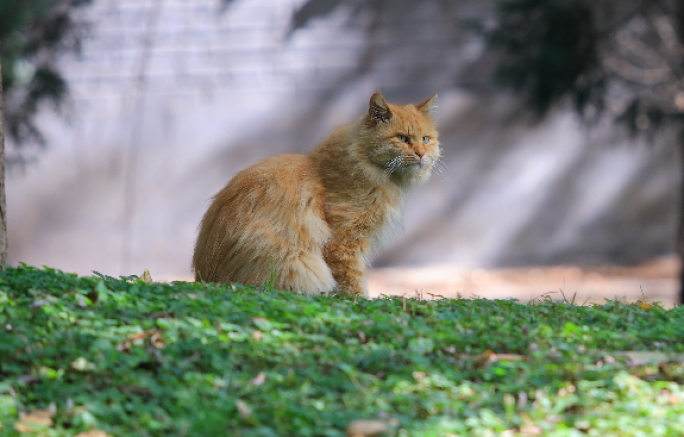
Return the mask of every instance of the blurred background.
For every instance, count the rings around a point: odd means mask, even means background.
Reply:
[[[371,292],[531,298],[553,291],[596,298],[619,296],[675,302],[677,294],[683,106],[679,1],[650,1],[508,0],[82,0],[34,1],[8,0],[0,6],[0,30],[7,129],[9,258],[12,265],[21,262],[88,274],[95,270],[112,276],[138,274],[148,267],[155,279],[191,278],[190,262],[198,224],[210,198],[239,170],[275,153],[307,153],[337,125],[349,123],[366,112],[369,96],[378,88],[391,103],[416,103],[440,92],[438,117],[447,175],[413,191],[406,199],[404,231],[375,258]]]

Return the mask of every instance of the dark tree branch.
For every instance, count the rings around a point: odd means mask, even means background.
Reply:
[[[645,5],[646,1],[641,1],[633,10],[627,13],[613,22],[608,24],[604,29],[598,29],[595,33],[597,40],[603,39],[610,36],[617,30],[637,16],[642,15],[644,10]]]
[[[682,75],[680,71],[681,67],[679,62],[673,58],[673,55],[667,50],[668,44],[658,27],[649,14],[645,14],[646,21],[653,30],[662,44],[657,45],[657,51],[668,66],[672,75],[677,78],[681,85],[682,82]]]
[[[5,168],[4,135],[4,107],[2,82],[0,79],[0,264],[7,264],[8,249],[7,226],[6,202],[5,185]],[[2,75],[2,68],[0,64],[0,78]],[[0,49],[2,49],[1,44]]]

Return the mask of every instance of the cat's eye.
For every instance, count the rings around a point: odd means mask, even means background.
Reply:
[[[400,140],[405,143],[409,144],[410,142],[410,140],[408,136],[402,134],[398,134],[397,137]]]
[[[430,137],[426,136],[425,135],[422,139],[424,144],[426,144],[430,141]]]

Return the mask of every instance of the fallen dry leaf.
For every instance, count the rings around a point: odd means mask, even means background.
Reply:
[[[243,401],[238,399],[236,402],[236,406],[238,410],[239,415],[244,419],[248,419],[252,416],[252,412],[250,407]]]
[[[79,357],[70,364],[70,367],[76,370],[81,371],[87,371],[96,369],[96,365],[87,361],[84,357]]]
[[[442,351],[443,353],[451,355],[455,355],[457,351],[456,347],[453,345],[450,346],[442,349]]]
[[[148,337],[151,345],[158,349],[163,348],[165,344],[162,337],[163,331],[161,330],[148,330],[141,332],[132,334],[128,336],[127,340],[116,346],[117,350],[122,351],[126,353],[130,353],[131,348],[133,344],[138,341],[143,340]]]
[[[151,275],[148,269],[145,269],[145,270],[141,276],[140,277],[141,280],[148,283],[153,282]]]
[[[54,403],[51,403],[48,410],[36,410],[32,412],[28,413],[20,413],[20,417],[22,420],[27,417],[52,418],[56,415],[56,407]]]
[[[682,403],[682,399],[679,398],[679,397],[668,390],[664,389],[662,389],[659,395],[659,398],[663,400],[667,403],[671,405],[677,405],[681,403]]]
[[[270,322],[268,319],[261,317],[255,317],[251,318],[252,322],[256,324],[257,326],[260,324],[266,324]]]
[[[131,347],[131,343],[127,341],[124,342],[116,346],[116,348],[117,350],[128,354],[129,352],[130,354]]]
[[[516,354],[502,353],[495,353],[490,350],[488,350],[483,353],[478,355],[464,354],[456,354],[455,357],[459,359],[466,360],[470,360],[483,361],[483,364],[485,367],[499,361],[523,361],[527,360],[527,356],[523,355]]]
[[[14,423],[15,430],[21,433],[35,433],[35,432],[48,427],[52,425],[52,421],[50,419],[48,425],[36,422],[33,420],[29,421],[22,421]]]
[[[385,422],[378,420],[370,420],[360,419],[351,423],[347,426],[346,433],[348,437],[371,437],[376,436],[384,432],[388,431],[388,427]]]
[[[148,336],[148,332],[147,331],[143,331],[143,332],[132,334],[127,337],[129,341],[135,341],[143,339]]]
[[[496,361],[524,361],[526,360],[526,356],[517,354],[513,354],[506,353],[502,354],[492,354],[490,357],[490,361],[494,356],[496,359]]]
[[[163,348],[165,344],[161,335],[163,333],[162,332],[158,330],[153,332],[150,336],[150,342],[155,348],[159,349]]]
[[[630,366],[641,366],[649,364],[658,365],[670,362],[683,363],[684,361],[684,355],[670,354],[662,352],[650,351],[624,351],[620,352],[614,352],[613,355],[627,357]]]
[[[260,386],[264,384],[266,380],[266,376],[265,372],[260,372],[255,378],[250,381],[253,385],[258,386]]]
[[[520,429],[522,435],[529,436],[533,436],[540,435],[543,433],[543,429],[541,427],[534,425],[530,426],[526,426]]]
[[[588,431],[591,427],[591,423],[587,420],[579,420],[574,423],[573,427],[579,430],[584,432]]]
[[[20,413],[20,421],[15,423],[14,427],[18,432],[23,433],[34,432],[43,428],[47,428],[53,425],[52,417],[55,415],[55,411],[47,410],[38,410],[28,413]]]
[[[488,366],[499,361],[526,361],[526,356],[515,354],[504,353],[500,354],[495,353],[489,350],[487,350],[482,356],[485,360],[485,366]]]
[[[88,430],[90,431],[83,432],[76,435],[73,437],[113,437],[111,436],[105,432],[100,430]]]
[[[425,372],[421,371],[414,371],[412,372],[412,376],[417,382],[421,383],[427,378],[427,374]]]

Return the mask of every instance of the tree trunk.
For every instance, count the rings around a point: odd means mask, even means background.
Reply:
[[[684,126],[681,126],[678,139],[678,148],[680,167],[680,175],[681,179],[680,186],[680,201],[678,215],[677,244],[677,251],[680,261],[680,273],[679,277],[680,281],[679,286],[679,297],[678,302],[680,305],[684,304]]]
[[[677,250],[681,264],[680,269],[679,302],[680,305],[684,304],[684,121],[681,125],[679,134],[677,147],[679,148],[680,172],[681,181],[680,190],[680,199],[677,236]],[[684,0],[678,0],[677,6],[675,22],[677,34],[680,45],[684,45]]]
[[[7,226],[6,202],[5,187],[5,160],[4,137],[4,112],[3,99],[2,76],[2,70],[0,64],[0,264],[6,264],[8,251]]]

